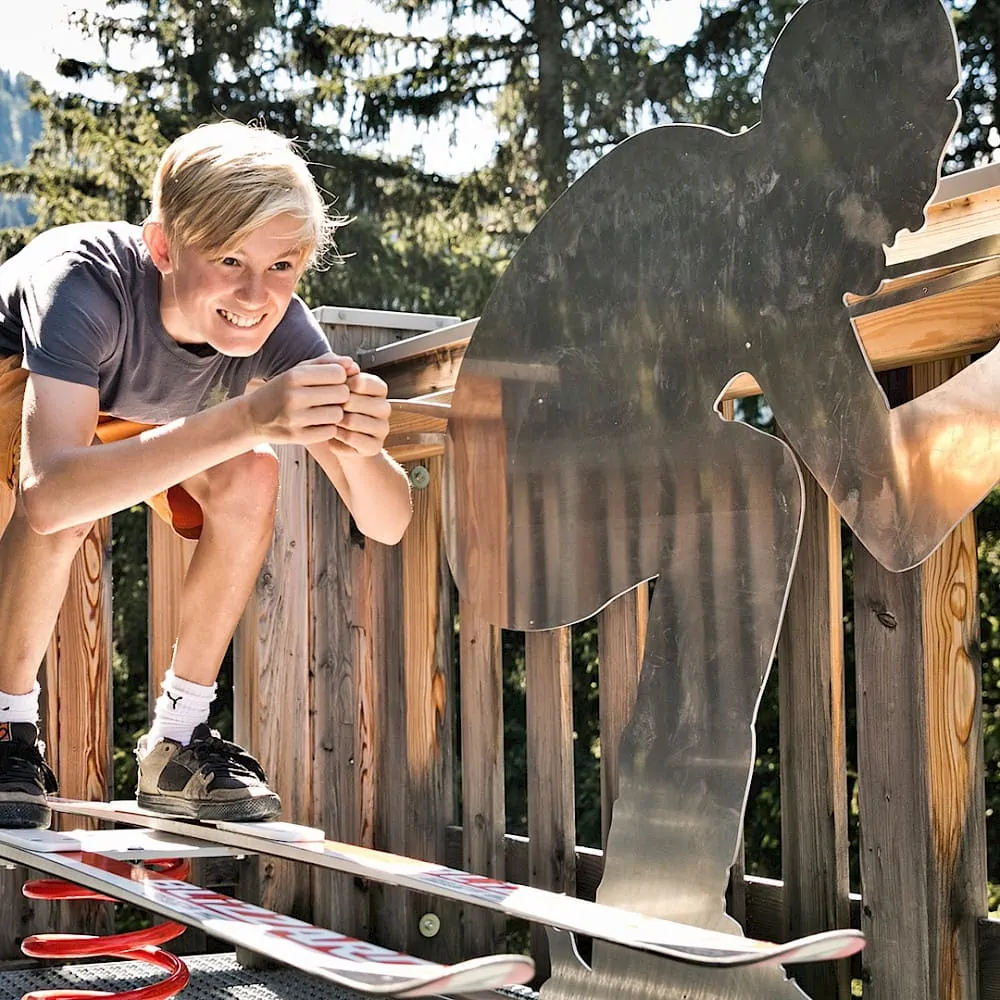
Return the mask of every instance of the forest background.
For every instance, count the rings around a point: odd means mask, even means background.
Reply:
[[[754,124],[764,58],[798,0],[704,0],[699,23],[689,40],[671,46],[652,37],[647,7],[635,0],[378,0],[377,7],[398,15],[398,32],[339,23],[324,0],[108,0],[106,13],[83,17],[78,28],[100,41],[104,56],[91,62],[65,58],[58,66],[67,86],[51,93],[24,77],[0,73],[0,259],[5,259],[41,229],[86,219],[144,219],[150,178],[161,150],[188,127],[222,118],[257,120],[297,139],[336,211],[354,219],[338,238],[346,262],[309,274],[300,290],[308,303],[475,316],[521,240],[552,201],[602,154],[642,127],[669,122],[701,123],[734,132]],[[147,718],[145,509],[140,507],[115,515],[112,531],[115,699],[115,795],[134,794],[133,748]],[[994,116],[1000,36],[1000,0],[945,0],[957,27],[964,70],[961,125],[943,166],[948,173],[993,161],[1000,142]],[[1000,884],[1000,830],[992,818],[1000,805],[1000,498],[996,492],[978,509],[988,861],[991,883]],[[574,693],[579,841],[597,847],[600,837],[597,634],[591,622],[574,628]],[[758,754],[746,826],[747,869],[753,874],[781,876],[776,664],[758,719]],[[486,165],[448,176],[428,171],[419,145],[408,155],[387,152],[390,131],[398,122],[441,126],[458,149],[469,110],[495,123],[497,140]],[[523,646],[511,634],[505,637],[505,722],[508,830],[523,834],[526,825]],[[767,403],[751,400],[739,416],[768,427]],[[856,768],[849,773],[856,860]],[[846,641],[848,685],[853,677],[852,644]],[[220,728],[231,725],[224,689]],[[845,544],[845,574],[850,587],[850,544]],[[991,909],[1000,902],[1000,889],[991,889]],[[111,97],[93,98],[96,83]]]

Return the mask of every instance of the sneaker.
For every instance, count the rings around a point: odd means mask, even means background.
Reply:
[[[280,811],[280,799],[267,785],[264,770],[254,757],[237,745],[223,739],[205,724],[196,727],[188,744],[184,745],[166,737],[147,750],[145,735],[140,740],[136,755],[138,759],[138,780],[137,799],[139,806],[159,813],[202,820],[257,821],[269,819]]]
[[[0,828],[48,828],[51,816],[46,794],[58,792],[58,781],[44,759],[45,745],[38,737],[38,728],[30,722],[0,722]]]

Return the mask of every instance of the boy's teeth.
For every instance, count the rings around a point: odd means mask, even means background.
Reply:
[[[254,319],[248,319],[244,317],[238,316],[223,309],[218,310],[225,319],[235,325],[246,328],[255,326],[260,322],[260,318]]]

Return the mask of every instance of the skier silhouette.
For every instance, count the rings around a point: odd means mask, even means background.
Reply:
[[[449,420],[447,504],[450,555],[459,588],[485,619],[512,629],[550,628],[583,619],[642,580],[656,578],[636,707],[622,740],[619,797],[614,807],[598,901],[705,927],[740,931],[724,912],[724,894],[738,843],[754,754],[752,722],[777,640],[801,528],[802,481],[795,455],[780,439],[720,417],[719,402],[732,378],[747,371],[757,379],[785,435],[862,543],[887,567],[901,571],[922,562],[1000,477],[1000,407],[995,403],[998,361],[994,351],[931,393],[890,410],[845,309],[844,293],[873,293],[885,275],[885,247],[904,229],[921,227],[957,117],[958,60],[954,30],[940,0],[808,0],[790,19],[774,48],[762,87],[761,122],[737,137],[704,127],[667,125],[636,134],[607,154],[560,197],[521,246],[483,311],[462,365]],[[789,998],[803,995],[779,970],[696,970],[595,941],[592,967],[555,961],[544,998]]]

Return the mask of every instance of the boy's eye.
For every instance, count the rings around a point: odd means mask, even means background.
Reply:
[[[273,267],[275,270],[282,271],[287,271],[293,268],[293,264],[289,261],[279,261],[274,264]]]
[[[236,258],[229,256],[220,259],[220,263],[226,266],[237,266],[239,262]]]

